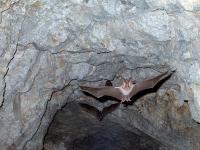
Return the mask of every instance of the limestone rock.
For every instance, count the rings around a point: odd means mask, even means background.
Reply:
[[[10,146],[15,145],[17,149],[41,149],[43,138],[50,123],[57,110],[66,103],[75,98],[80,99],[81,93],[77,90],[80,83],[100,84],[107,79],[114,80],[115,85],[119,83],[116,79],[116,74],[123,74],[136,79],[141,80],[168,68],[169,66],[177,69],[176,73],[163,85],[162,89],[171,88],[176,85],[177,97],[176,101],[180,106],[185,105],[184,101],[188,101],[191,116],[196,122],[200,122],[199,89],[200,63],[199,42],[199,30],[200,26],[199,15],[199,1],[195,0],[168,0],[164,1],[154,0],[120,0],[112,1],[104,0],[100,1],[96,0],[69,0],[65,1],[53,0],[0,0],[0,7],[0,106],[0,145],[2,149],[9,149]],[[163,117],[168,113],[163,111]],[[151,121],[156,121],[153,116]],[[159,124],[152,127],[158,128]],[[136,123],[131,125],[136,127]],[[122,115],[117,117],[121,119]],[[59,99],[60,94],[62,98]]]

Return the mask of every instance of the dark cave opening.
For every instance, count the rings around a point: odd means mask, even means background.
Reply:
[[[44,150],[113,150],[156,150],[168,150],[165,146],[156,140],[135,128],[131,130],[126,129],[116,122],[112,120],[112,116],[108,114],[108,117],[105,117],[102,121],[98,121],[95,117],[81,110],[81,108],[77,102],[71,102],[58,112],[55,117],[49,128],[48,132],[45,137],[44,142]]]

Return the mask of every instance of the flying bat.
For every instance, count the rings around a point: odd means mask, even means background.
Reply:
[[[116,99],[121,101],[121,103],[126,102],[130,102],[132,97],[138,93],[145,90],[154,88],[157,84],[168,77],[170,77],[174,71],[167,71],[157,76],[150,79],[144,80],[140,82],[136,83],[135,81],[129,80],[124,80],[121,86],[117,87],[111,86],[103,86],[99,87],[89,86],[85,86],[81,85],[80,87],[82,91],[86,92],[98,98],[105,96],[108,96],[116,98]]]
[[[83,110],[89,113],[94,116],[100,121],[102,121],[104,117],[108,114],[113,112],[118,107],[120,103],[111,104],[110,106],[106,107],[104,107],[102,111],[99,110],[95,107],[85,103],[79,103],[79,104]]]

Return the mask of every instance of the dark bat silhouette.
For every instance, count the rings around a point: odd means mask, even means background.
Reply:
[[[111,104],[110,106],[106,107],[104,107],[102,111],[100,111],[95,107],[85,103],[79,103],[79,104],[83,110],[89,113],[94,116],[100,121],[102,121],[104,117],[108,114],[113,112],[118,107],[120,103]]]
[[[129,102],[133,96],[142,91],[148,89],[153,88],[161,81],[165,79],[170,76],[175,71],[167,71],[153,78],[145,80],[142,81],[137,83],[133,82],[130,80],[124,80],[121,86],[118,87],[110,86],[95,87],[91,86],[80,86],[81,90],[86,92],[98,98],[105,96],[108,96],[113,97],[119,100],[121,100],[121,103],[128,101]]]

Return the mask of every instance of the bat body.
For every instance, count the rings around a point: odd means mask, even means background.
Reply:
[[[103,119],[107,114],[111,113],[118,107],[120,103],[111,104],[110,106],[106,107],[104,107],[102,111],[99,111],[96,107],[83,103],[79,103],[79,104],[83,110],[89,113],[94,116],[100,121],[104,120]]]
[[[95,87],[91,86],[80,86],[81,90],[86,92],[98,98],[105,96],[110,96],[115,98],[121,101],[121,103],[125,102],[125,101],[129,102],[133,96],[142,91],[145,90],[153,88],[161,81],[165,79],[171,75],[174,71],[167,71],[157,76],[150,79],[144,80],[140,82],[136,83],[131,81],[132,80],[124,80],[121,86],[118,87],[110,86]]]

